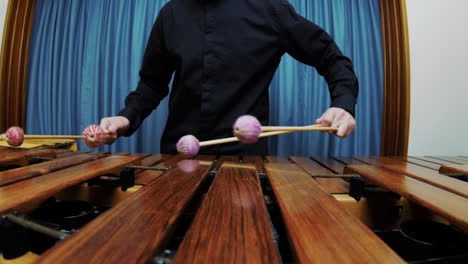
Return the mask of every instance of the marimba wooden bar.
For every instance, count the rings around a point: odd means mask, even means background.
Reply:
[[[333,174],[335,173],[323,167],[315,161],[309,158],[297,157],[291,157],[290,160],[296,164],[304,170],[311,175],[315,175],[319,174],[322,175]],[[315,180],[327,191],[332,194],[345,193],[349,193],[349,183],[343,179],[335,178],[316,178]]]
[[[55,153],[53,150],[47,149],[8,149],[4,151],[2,150],[0,153],[0,164],[18,164],[25,165],[27,164],[23,162],[22,164],[20,162],[25,160],[25,158],[30,157],[36,156],[51,157],[55,157]]]
[[[300,263],[329,263],[333,262],[342,263],[404,263],[395,253],[343,207],[335,199],[316,183],[305,173],[301,171],[291,164],[277,163],[266,164],[266,170],[275,193],[288,231],[289,238],[293,246],[294,252]]]
[[[457,179],[456,178],[446,177],[438,172],[428,168],[420,166],[400,160],[396,160],[383,157],[374,157],[366,159],[360,158],[357,159],[366,160],[370,163],[411,177],[438,187],[454,193],[464,197],[468,199],[468,183]]]
[[[172,263],[280,263],[280,259],[274,243],[267,210],[264,202],[259,180],[254,166],[250,168],[239,168],[237,164],[227,162],[222,165],[203,202]]]
[[[443,174],[464,174],[468,174],[468,165],[442,165],[439,170],[440,173]]]
[[[361,175],[366,179],[375,184],[383,186],[394,192],[410,199],[423,206],[427,207],[432,210],[451,220],[456,226],[468,233],[468,212],[467,207],[468,203],[468,199],[462,196],[444,190],[435,186],[389,170],[368,165],[350,165],[348,169]]]
[[[4,186],[0,188],[0,215],[14,209],[21,205],[35,200],[44,198],[66,188],[100,175],[128,164],[136,159],[135,157],[113,156],[101,159],[47,174],[40,177],[36,177],[31,179],[18,182],[10,185]]]
[[[149,263],[153,264],[166,263],[400,263],[433,259],[468,260],[468,246],[464,245],[468,238],[468,183],[464,181],[468,168],[468,159],[464,157],[300,157],[220,156],[200,155],[188,160],[181,155],[110,153],[88,153],[42,148],[28,150],[0,147],[0,215],[5,216],[0,221],[0,263],[6,261],[2,256],[12,258],[8,263]],[[413,220],[434,222],[444,226],[463,238],[457,250],[444,255],[435,249],[410,258],[381,232],[399,232],[400,224]],[[62,201],[90,203],[95,205],[91,211],[100,211],[77,228],[66,229],[43,214]],[[12,255],[6,236],[10,238],[19,227],[24,229],[13,238],[27,240],[26,244],[38,243],[27,237],[38,232],[64,234],[63,240],[52,239],[51,245],[38,245],[44,250],[28,249]],[[420,243],[402,235],[405,243]],[[36,224],[44,226],[39,230],[33,229]]]
[[[161,244],[173,230],[175,223],[201,183],[205,178],[209,165],[200,165],[198,161],[185,161],[183,165],[194,166],[193,171],[186,172],[179,167],[172,170],[168,173],[155,178],[152,182],[105,214],[88,225],[65,243],[61,243],[41,257],[37,263],[146,263]],[[150,170],[145,173],[155,173]]]
[[[6,185],[45,174],[65,168],[77,165],[103,157],[101,155],[87,154],[80,154],[72,156],[43,162],[43,163],[18,168],[6,171],[0,172],[0,187]]]

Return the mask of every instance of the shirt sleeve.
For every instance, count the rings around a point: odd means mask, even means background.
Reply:
[[[280,34],[280,40],[286,52],[299,61],[305,64],[315,67],[320,75],[324,77],[329,87],[331,99],[331,107],[338,107],[350,112],[354,117],[355,111],[355,106],[358,94],[358,80],[354,72],[352,63],[350,59],[344,56],[330,35],[322,28],[296,13],[293,7],[285,0],[280,0],[277,7],[278,30]]]
[[[130,136],[137,130],[147,116],[159,105],[161,100],[168,95],[169,89],[168,85],[174,71],[174,66],[167,51],[164,43],[163,24],[163,10],[161,10],[153,26],[144,55],[141,69],[139,73],[140,79],[136,90],[132,91],[125,99],[125,107],[120,111],[118,115],[126,117],[130,122],[130,128],[124,136]]]

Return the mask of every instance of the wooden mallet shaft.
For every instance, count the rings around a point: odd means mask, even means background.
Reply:
[[[25,135],[24,138],[27,139],[82,139],[85,137],[78,135]]]
[[[267,137],[272,136],[290,133],[298,131],[336,131],[337,129],[338,128],[325,127],[321,127],[321,125],[309,125],[311,126],[295,127],[291,127],[294,128],[301,128],[301,130],[288,130],[278,131],[264,132],[259,135],[259,138]],[[236,137],[231,137],[229,138],[219,139],[200,142],[200,147],[215,145],[236,142],[240,140]],[[266,127],[269,128],[287,128],[285,127]]]
[[[301,131],[338,131],[338,128],[334,127],[324,127],[318,124],[319,125],[301,126],[262,126],[262,130],[263,132],[276,131],[288,131],[292,132]]]

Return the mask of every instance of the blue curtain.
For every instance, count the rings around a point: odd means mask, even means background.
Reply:
[[[37,134],[80,134],[85,127],[91,124],[98,124],[102,117],[115,115],[123,107],[125,96],[137,86],[139,70],[146,45],[152,26],[159,10],[168,1],[91,0],[43,0],[37,1],[30,52],[30,57],[27,114],[27,132]],[[121,138],[113,145],[100,148],[101,151],[159,153],[159,139],[160,139],[167,115],[167,99],[161,105],[145,122],[139,131],[130,138]],[[81,141],[80,150],[90,150]]]
[[[79,134],[88,124],[99,123],[100,118],[115,115],[123,106],[125,97],[138,84],[138,72],[151,28],[159,10],[168,0],[83,0],[79,1],[65,0],[37,0],[30,52],[28,79],[27,134]],[[299,13],[325,28],[334,38],[345,54],[353,60],[360,83],[360,93],[356,115],[358,127],[351,137],[341,140],[324,133],[304,132],[270,138],[270,154],[275,155],[295,155],[299,156],[322,155],[378,155],[380,151],[383,81],[383,73],[379,7],[379,0],[354,1],[350,0],[289,0]],[[304,65],[285,55],[270,88],[271,112],[271,125],[310,125],[328,108],[330,101],[327,85],[313,68]],[[137,133],[129,138],[120,138],[114,145],[102,147],[100,151],[158,153],[160,137],[167,117],[167,98],[144,123]],[[85,145],[80,142],[80,150],[89,150]]]
[[[340,139],[327,133],[317,133],[305,132],[283,135],[270,139],[270,151],[278,155],[285,156],[295,155],[302,156],[325,156],[329,155],[342,156],[363,156],[380,155],[380,145],[383,104],[383,67],[380,13],[378,0],[357,1],[353,0],[289,0],[298,13],[319,25],[331,34],[344,54],[353,61],[360,85],[360,89],[356,113],[357,128],[351,136],[345,139]],[[314,69],[297,61],[287,55],[284,56],[270,89],[270,100],[271,104],[270,123],[274,125],[303,125],[314,124],[316,119],[329,107],[330,101],[328,89],[325,81]]]

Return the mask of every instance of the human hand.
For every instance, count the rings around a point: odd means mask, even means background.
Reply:
[[[115,116],[113,117],[108,117],[101,119],[100,126],[104,131],[107,134],[106,139],[104,143],[109,145],[115,142],[115,141],[120,135],[125,134],[128,129],[130,125],[130,124],[129,120],[125,117],[121,116]]]
[[[353,116],[348,112],[341,108],[333,107],[327,110],[320,118],[316,120],[316,124],[321,124],[322,126],[333,127],[338,127],[338,131],[333,131],[328,133],[334,134],[341,138],[345,138],[349,136],[356,127],[356,122]]]

